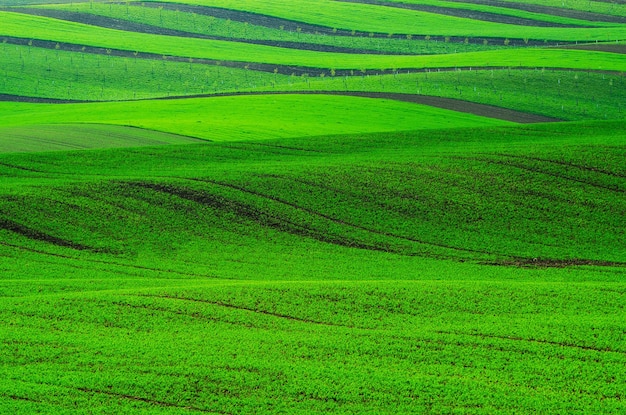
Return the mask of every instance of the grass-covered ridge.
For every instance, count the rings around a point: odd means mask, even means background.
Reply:
[[[39,2],[0,0],[0,21],[0,320],[0,413],[15,414],[369,414],[506,415],[517,413],[613,415],[626,412],[625,269],[626,151],[623,5],[593,1],[374,0],[229,1],[225,0]]]
[[[506,122],[403,102],[344,96],[310,95],[288,94],[290,95],[220,97],[179,100],[166,100],[106,103],[72,104],[53,106],[42,104],[0,104],[6,109],[0,117],[3,126],[14,126],[59,123],[103,123],[153,129],[160,131],[218,141],[231,140],[324,135],[340,131],[346,133],[445,128],[464,126],[501,125]],[[366,118],[370,120],[366,125],[359,121]],[[275,128],[278,121],[281,128]]]
[[[0,35],[31,39],[50,40],[75,44],[118,49],[147,52],[155,54],[179,56],[187,58],[202,58],[248,62],[342,69],[374,69],[479,66],[512,66],[535,67],[552,66],[576,69],[588,69],[619,70],[624,67],[624,55],[589,51],[565,50],[517,50],[474,52],[459,54],[455,56],[441,55],[430,57],[408,56],[361,55],[307,51],[299,51],[262,45],[240,44],[225,41],[193,39],[125,32],[52,19],[9,12],[0,12],[3,25],[0,29]]]
[[[1,349],[11,353],[3,360],[0,403],[19,412],[70,413],[77,407],[105,414],[110,407],[130,412],[174,414],[189,408],[198,412],[273,413],[277,406],[296,412],[354,413],[368,410],[445,413],[462,403],[482,408],[478,413],[506,413],[520,407],[557,414],[563,406],[580,412],[613,413],[624,409],[620,396],[624,343],[615,326],[622,322],[624,238],[618,231],[625,187],[623,123],[533,126],[274,140],[30,154],[0,155],[1,253],[2,280],[0,306],[4,321]]]

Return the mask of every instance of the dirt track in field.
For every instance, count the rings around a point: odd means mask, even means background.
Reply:
[[[468,3],[514,9],[537,13],[595,22],[614,23],[626,23],[626,17],[615,16],[583,11],[555,7],[523,3],[515,3],[507,1],[495,0],[447,0],[462,3]]]
[[[375,0],[337,0],[342,2],[366,4],[373,5],[419,11],[483,21],[523,26],[546,27],[577,28],[575,27],[589,27],[586,26],[563,24],[504,15],[495,13],[476,11],[436,6],[424,5],[409,3],[393,3],[385,1]]]

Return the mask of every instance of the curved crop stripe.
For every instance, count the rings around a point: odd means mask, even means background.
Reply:
[[[389,69],[482,66],[553,67],[578,69],[605,70],[621,71],[626,69],[626,56],[599,52],[571,50],[527,50],[509,49],[448,55],[426,56],[406,56],[362,55],[294,50],[269,46],[235,43],[226,41],[190,39],[134,33],[96,27],[52,19],[7,12],[0,12],[0,35],[65,42],[99,47],[186,57],[299,66],[332,68],[337,69]]]

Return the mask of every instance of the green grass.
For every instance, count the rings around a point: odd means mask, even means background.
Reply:
[[[624,67],[625,55],[609,53],[574,50],[542,49],[538,50],[518,49],[462,53],[450,55],[422,56],[403,56],[361,55],[305,51],[213,40],[203,40],[125,32],[50,19],[7,12],[1,12],[0,19],[4,22],[0,30],[0,35],[46,40],[93,46],[184,57],[288,65],[343,69],[379,69],[471,66],[479,67],[484,66],[559,67],[563,68],[623,71]]]
[[[234,0],[177,0],[175,3],[211,6],[255,12],[302,22],[321,25],[332,28],[371,32],[439,36],[488,37],[547,40],[576,41],[607,40],[626,39],[623,26],[615,24],[600,28],[547,28],[509,25],[400,9],[353,3],[336,2],[328,0],[299,1],[296,8],[293,3],[280,3],[265,1],[256,1],[243,4]]]
[[[590,2],[585,0],[569,0],[565,1],[555,0],[526,0],[522,1],[518,0],[505,0],[513,4],[520,3],[535,4],[566,9],[586,11],[610,15],[626,16],[626,7],[622,4],[615,3],[594,1]]]
[[[197,64],[193,62],[177,62],[161,59],[153,60],[138,58],[132,55],[127,58],[78,52],[4,44],[0,44],[0,60],[3,69],[0,73],[0,90],[6,94],[50,98],[94,101],[101,100],[125,100],[234,91],[244,88],[261,87],[276,84],[287,84],[294,80],[285,75],[235,68],[228,68],[215,65]]]
[[[1,108],[0,123],[5,126],[15,126],[57,123],[100,123],[145,128],[217,141],[301,136],[308,135],[325,135],[338,132],[347,133],[386,131],[508,124],[502,121],[402,102],[343,96],[305,95],[292,95],[221,97],[197,99],[78,104],[51,106],[44,104],[14,104],[0,103]],[[368,123],[363,124],[362,119],[369,119]]]
[[[277,86],[287,91],[310,90],[333,91],[368,91],[389,92],[447,97],[517,110],[523,112],[539,114],[565,120],[604,119],[618,119],[626,117],[624,77],[616,74],[538,69],[532,70],[467,70],[460,71],[451,71],[388,75],[380,76],[362,76],[315,79]],[[255,88],[269,90],[273,88]]]
[[[540,257],[619,262],[625,260],[619,227],[624,182],[620,162],[623,155],[623,123],[618,121],[605,124],[556,125],[461,129],[343,138],[329,137],[255,141],[181,146],[122,151],[66,153],[5,156],[4,174],[18,176],[2,182],[20,197],[6,199],[5,211],[15,213],[9,220],[65,240],[111,252],[127,252],[134,243],[169,252],[177,246],[197,247],[194,239],[208,229],[230,229],[225,236],[246,227],[254,240],[255,229],[269,227],[275,241],[303,236],[329,244],[392,252],[396,254],[490,260]],[[134,214],[111,222],[107,217],[115,212],[105,206],[126,206],[126,212],[144,212],[149,208],[164,215],[142,223],[162,229],[162,234],[144,235],[124,220],[142,219]],[[48,221],[68,194],[72,195],[73,213],[65,212],[67,224]],[[89,223],[91,214],[84,218],[82,211],[93,212],[99,223],[87,232],[69,223]],[[38,180],[47,183],[51,193],[24,185]],[[193,218],[205,224],[182,232]],[[172,243],[158,243],[171,230]],[[84,185],[71,184],[85,174]],[[114,175],[116,181],[101,183],[109,175]],[[25,207],[37,205],[38,213]],[[187,212],[176,219],[175,212]],[[114,237],[120,230],[126,237]]]
[[[500,7],[481,4],[466,3],[437,0],[384,0],[391,4],[396,3],[429,5],[454,9],[483,12],[505,16],[510,16],[534,20],[540,22],[545,22],[574,25],[589,26],[606,25],[606,23],[598,22],[593,22],[582,20],[547,14],[532,12],[504,7]],[[540,5],[546,5],[543,1]]]
[[[7,361],[1,386],[5,407],[15,413],[112,413],[176,414],[189,412],[230,413],[351,413],[374,410],[378,413],[481,413],[504,414],[521,409],[554,414],[564,410],[587,414],[617,412],[624,408],[620,398],[622,349],[596,350],[613,343],[610,301],[619,301],[625,286],[616,283],[611,294],[594,284],[528,283],[503,284],[483,282],[469,284],[433,282],[384,284],[368,283],[356,284],[213,284],[204,282],[191,289],[137,289],[116,293],[50,296],[37,303],[27,298],[4,300],[4,318],[16,324],[29,320],[33,326],[19,332],[4,329],[5,345],[19,351]],[[591,344],[588,338],[574,338],[570,333],[592,328],[598,337]],[[510,298],[508,307],[492,299],[500,294]],[[371,307],[377,308],[378,323],[371,324]],[[301,310],[292,320],[279,316]],[[473,329],[481,322],[490,329]],[[586,299],[591,297],[599,299],[593,306]],[[433,302],[432,298],[446,298],[445,302]],[[301,303],[316,304],[303,310]],[[284,300],[276,307],[276,295]],[[573,317],[556,319],[554,314]]]
[[[152,146],[191,143],[196,143],[200,140],[192,138],[121,126],[99,125],[62,124],[60,125],[37,125],[21,127],[0,127],[2,138],[0,145],[0,153],[23,152],[33,152],[106,148]]]
[[[624,127],[622,122],[590,123],[290,139],[48,153],[8,154],[0,155],[0,204],[2,224],[0,310],[4,324],[0,332],[0,406],[10,413],[268,413],[449,413],[504,414],[514,412],[605,414],[623,412],[624,316],[623,267],[582,265],[564,268],[541,268],[549,261],[626,261],[618,212],[624,211]],[[485,262],[527,261],[527,267],[480,265]]]
[[[365,76],[358,70],[348,77],[332,77],[331,71],[326,71],[324,78],[294,76],[187,62],[126,58],[4,44],[0,48],[0,58],[4,71],[0,71],[0,93],[37,97],[82,100],[122,100],[213,93],[251,91],[358,91],[393,92],[443,96],[498,106],[570,120],[620,118],[624,116],[624,78],[616,74],[573,71],[535,70],[482,70],[420,73],[377,76]]]
[[[107,4],[88,4],[77,3],[70,5],[56,6],[52,8],[109,17],[192,33],[236,39],[293,42],[335,46],[369,51],[411,54],[424,54],[451,53],[457,51],[469,51],[486,50],[505,47],[502,45],[487,45],[471,43],[460,43],[452,44],[444,42],[427,41],[410,36],[401,38],[371,38],[367,36],[335,36],[286,30],[261,26],[247,22],[241,22],[201,15],[156,8]]]
[[[66,104],[0,103],[0,407],[0,413],[21,414],[438,414],[624,414],[626,348],[625,299],[626,125],[624,121],[624,55],[527,48],[432,56],[384,56],[319,53],[251,45],[129,33],[1,12],[0,35],[75,43],[80,51],[0,44],[0,93],[66,99],[113,100],[232,91],[292,91],[296,93]],[[385,8],[319,0],[296,2],[207,0],[195,3],[223,5],[326,24],[339,22],[397,33],[418,15],[428,24],[458,22],[455,31],[482,28],[522,36],[535,30],[489,25]],[[391,100],[297,93],[305,90],[396,92],[447,96],[580,121],[522,125]],[[324,76],[290,76],[200,64],[197,58],[325,67]],[[158,60],[91,55],[80,50],[82,44],[158,54]],[[367,75],[361,69],[390,69],[430,67],[431,72]],[[175,62],[161,55],[193,57],[195,61]],[[473,70],[440,72],[436,69],[469,66]],[[277,36],[275,32],[256,28],[255,36]],[[571,36],[600,36],[594,28]],[[355,70],[349,77],[332,73],[342,68]],[[341,10],[359,11],[348,15],[332,15]],[[616,26],[601,37],[624,31]],[[564,35],[571,29],[541,32]],[[448,37],[450,25],[437,28]],[[394,38],[383,47],[397,47]]]

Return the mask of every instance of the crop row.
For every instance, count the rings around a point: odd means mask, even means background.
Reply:
[[[604,40],[613,40],[623,38],[622,29],[617,25],[608,25],[613,39],[606,39],[606,28],[550,28],[510,25],[435,14],[373,5],[339,2],[326,0],[300,1],[297,7],[290,5],[257,1],[244,4],[230,0],[199,1],[195,0],[179,0],[174,3],[217,7],[250,12],[277,17],[299,22],[314,24],[351,31],[404,34],[439,36],[486,37],[565,41],[584,41],[595,40],[599,35]]]
[[[75,4],[71,7],[59,7],[61,12],[83,13],[64,15],[68,19],[83,20],[95,25],[106,24],[96,16],[149,25],[158,32],[160,27],[166,30],[182,31],[179,36],[193,36],[202,35],[221,39],[274,45],[300,49],[323,49],[342,48],[363,53],[389,53],[422,54],[449,53],[456,51],[467,51],[486,50],[503,47],[503,42],[493,41],[484,45],[482,38],[478,43],[468,38],[451,43],[450,38],[446,38],[426,40],[422,37],[404,36],[381,36],[373,33],[367,34],[352,32],[347,35],[337,30],[317,26],[293,27],[294,23],[290,21],[284,22],[278,21],[263,27],[253,20],[255,16],[240,16],[241,21],[234,20],[227,14],[223,17],[214,17],[227,11],[200,8],[195,11],[181,12],[170,9],[147,7],[129,7],[111,4],[106,5],[94,4]],[[51,13],[50,8],[28,11],[34,13]],[[114,23],[119,27],[119,21]]]
[[[535,67],[553,66],[576,69],[598,69],[619,71],[624,69],[624,55],[587,51],[553,49],[549,50],[508,49],[502,50],[430,56],[399,56],[365,55],[304,51],[224,41],[182,38],[117,31],[39,17],[6,12],[1,12],[0,17],[4,22],[0,30],[0,35],[33,39],[48,40],[89,46],[191,58],[200,58],[260,63],[341,69],[378,69],[471,66],[512,66]]]
[[[541,69],[530,70],[508,69],[440,71],[434,69],[421,73],[403,73],[399,71],[392,75],[372,76],[368,72],[352,71],[341,77],[332,71],[312,72],[309,76],[280,74],[278,66],[268,72],[218,65],[209,65],[191,60],[187,62],[174,62],[169,59],[143,59],[133,56],[125,58],[104,54],[98,54],[4,44],[0,44],[0,57],[4,70],[0,72],[0,93],[67,100],[118,100],[230,92],[263,91],[273,92],[280,91],[299,92],[314,91],[399,93],[446,97],[486,104],[565,119],[614,118],[623,116],[623,77],[616,74],[574,71],[570,72]]]

